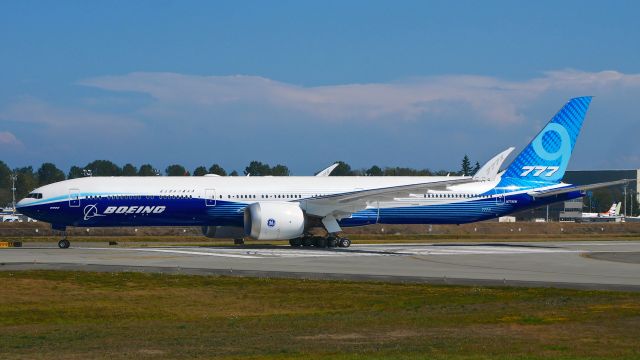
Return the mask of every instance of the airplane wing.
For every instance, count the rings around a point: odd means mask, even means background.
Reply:
[[[562,194],[575,191],[585,191],[594,189],[607,187],[626,184],[635,180],[629,179],[623,179],[614,181],[599,183],[584,185],[573,185],[561,188],[555,189],[543,190],[537,191],[533,191],[528,193],[529,195],[538,198],[542,198]]]
[[[451,179],[387,187],[359,190],[316,197],[304,200],[303,206],[309,215],[324,216],[331,214],[346,214],[358,211],[366,208],[369,204],[378,201],[387,201],[402,197],[410,197],[411,194],[420,193],[425,193],[429,190],[444,190],[449,186],[467,183],[475,181],[470,177],[457,177]]]
[[[334,164],[317,173],[315,176],[321,177],[325,177],[330,175],[333,170],[340,164],[338,163],[334,163]]]
[[[481,181],[491,181],[495,180],[502,165],[511,152],[516,148],[511,147],[498,154],[484,164],[477,172],[473,177],[474,180]]]

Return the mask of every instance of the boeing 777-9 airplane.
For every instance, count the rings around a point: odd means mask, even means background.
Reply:
[[[213,176],[191,177],[88,177],[67,180],[37,188],[17,204],[19,211],[32,218],[51,223],[53,229],[64,231],[67,226],[90,227],[131,226],[201,226],[205,235],[211,237],[253,238],[259,240],[289,239],[291,246],[349,247],[349,239],[339,236],[342,227],[360,226],[371,224],[460,224],[490,219],[525,209],[584,196],[584,190],[624,183],[620,181],[579,186],[563,183],[562,180],[592,97],[578,97],[570,100],[514,160],[504,172],[497,173],[510,149],[500,154],[486,164],[480,172],[483,176],[377,177],[370,176],[358,177],[300,176],[282,177],[225,177]],[[311,236],[310,229],[324,227],[327,237]],[[66,249],[70,244],[65,236],[57,245]],[[326,176],[331,168],[321,173]]]

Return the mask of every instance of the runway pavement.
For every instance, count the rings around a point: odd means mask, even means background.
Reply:
[[[355,245],[347,249],[292,248],[287,246],[186,247],[162,246],[139,247],[135,243],[123,248],[98,244],[76,243],[69,249],[57,249],[54,244],[27,244],[22,248],[0,249],[0,270],[43,269],[56,269],[110,271],[139,271],[194,274],[215,274],[326,279],[403,281],[454,284],[533,286],[544,286],[598,289],[614,289],[640,291],[640,241],[584,241],[580,242],[482,243]]]

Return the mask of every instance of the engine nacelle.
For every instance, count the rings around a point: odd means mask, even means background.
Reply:
[[[242,227],[222,226],[202,226],[202,234],[209,238],[239,239],[244,237],[244,230]]]
[[[244,234],[258,240],[285,240],[299,237],[304,234],[305,222],[305,218],[302,210],[297,203],[281,202],[259,202],[247,206],[244,211]]]

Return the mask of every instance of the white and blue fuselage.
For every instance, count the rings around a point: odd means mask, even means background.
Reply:
[[[252,203],[294,203],[306,212],[310,202],[332,195],[421,183],[451,180],[455,177],[232,177],[205,176],[201,177],[89,177],[68,180],[38,188],[18,204],[19,210],[27,216],[53,224],[54,228],[63,229],[67,226],[99,227],[118,226],[243,226],[245,208]],[[458,224],[485,220],[548,203],[583,196],[577,191],[538,200],[526,193],[528,189],[512,191],[498,186],[499,181],[486,181],[451,186],[445,190],[432,190],[386,201],[372,200],[364,208],[337,220],[343,227],[379,224]],[[566,184],[556,184],[547,188],[560,188]]]

